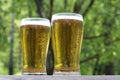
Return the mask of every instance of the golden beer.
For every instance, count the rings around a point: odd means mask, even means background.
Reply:
[[[81,47],[83,35],[83,21],[80,15],[75,16],[77,15],[73,13],[58,13],[60,14],[53,15],[52,20],[52,42],[54,54],[55,62],[55,72],[79,72],[79,65],[80,57],[79,59],[80,55]]]
[[[42,20],[41,18],[39,22],[39,18],[38,17],[37,21],[33,19],[30,19],[30,22],[28,18],[27,21],[22,21],[20,29],[21,37],[21,42],[23,54],[23,73],[26,74],[32,74],[45,73],[45,69],[46,59],[48,49],[50,34],[50,27],[49,23],[50,24],[48,20],[46,22],[45,21],[46,19],[42,22]],[[47,25],[44,24],[44,21],[47,24],[48,22],[48,25]]]

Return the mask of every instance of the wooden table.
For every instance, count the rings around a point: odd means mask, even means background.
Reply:
[[[13,76],[7,75],[0,75],[0,80],[120,80],[120,76],[118,75],[111,75],[113,76],[109,75],[110,76],[102,75],[93,76],[91,75],[92,76],[86,75],[80,75],[82,76],[78,75],[55,75],[51,76],[43,75],[18,75],[20,76],[12,75]]]

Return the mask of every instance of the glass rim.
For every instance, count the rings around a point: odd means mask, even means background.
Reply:
[[[21,21],[20,26],[29,25],[42,25],[50,27],[50,20],[46,18],[23,18]]]
[[[45,18],[24,18],[21,20],[26,20],[30,21],[28,20],[32,21],[36,20],[37,21],[44,20],[48,21],[47,20],[49,21],[49,19]]]
[[[52,15],[52,20],[51,21],[57,20],[60,19],[73,19],[83,21],[83,16],[81,14],[75,13],[65,12],[61,12],[63,13],[56,13]]]

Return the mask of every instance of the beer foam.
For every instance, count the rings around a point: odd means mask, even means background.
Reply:
[[[57,13],[59,14],[54,14],[52,17],[52,21],[60,19],[73,19],[83,21],[83,19],[82,15],[74,13]]]
[[[50,21],[48,19],[42,18],[24,18],[23,20],[22,18],[21,25],[21,26],[28,25],[41,25],[50,27]]]

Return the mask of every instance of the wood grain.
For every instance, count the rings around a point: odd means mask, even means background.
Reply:
[[[55,75],[51,76],[43,75],[18,75],[20,76],[12,75],[13,76],[5,75],[0,75],[0,80],[120,80],[120,76],[119,75],[105,76],[106,75],[99,76],[101,75],[94,76],[90,75],[92,76],[84,75]]]

